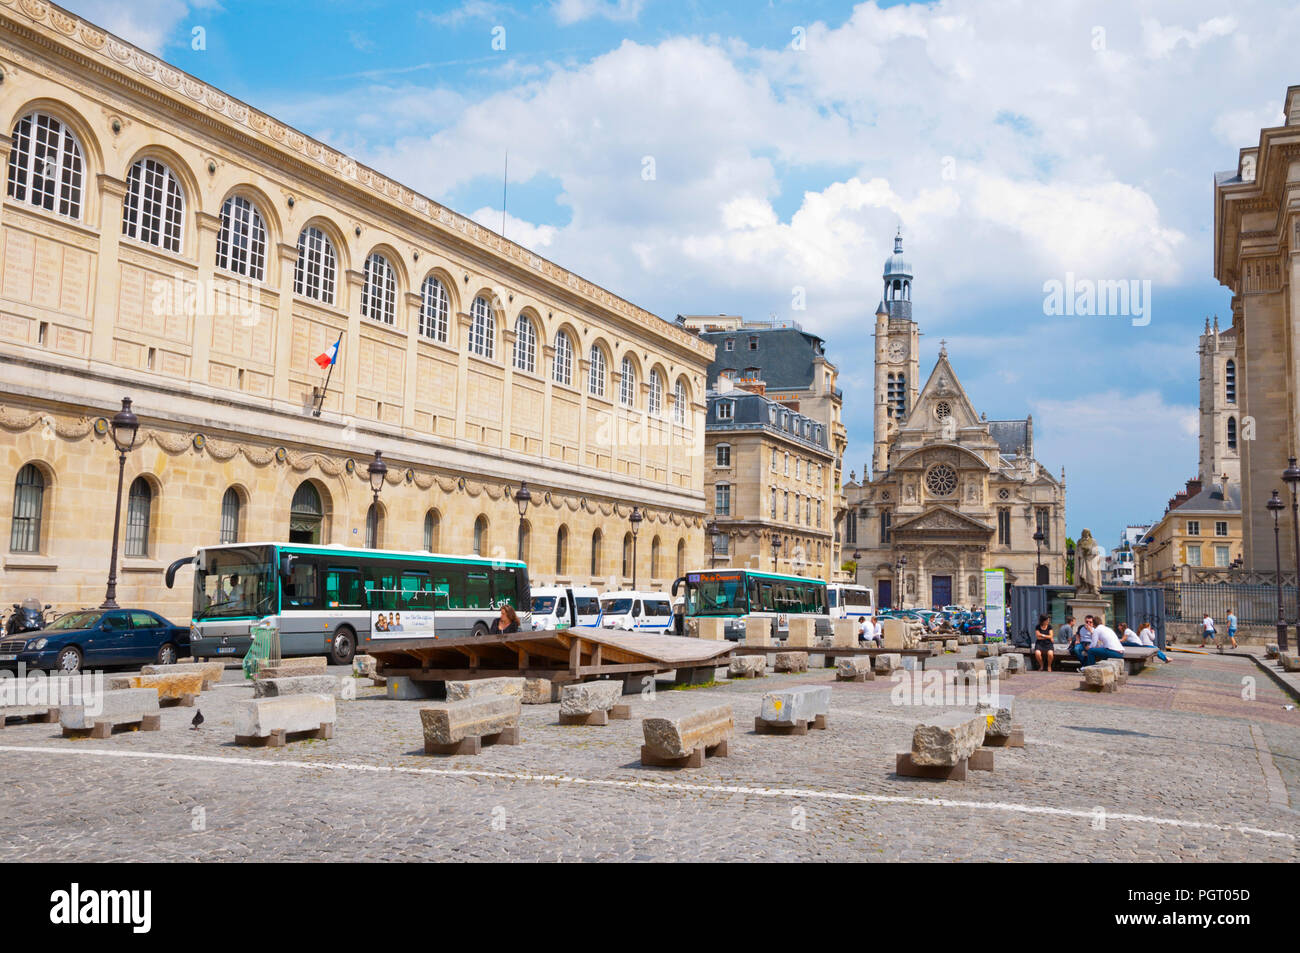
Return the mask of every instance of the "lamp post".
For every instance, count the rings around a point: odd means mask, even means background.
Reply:
[[[1043,585],[1042,572],[1043,568],[1041,560],[1041,547],[1044,540],[1045,536],[1040,528],[1033,534],[1033,538],[1036,544],[1037,553],[1036,562],[1036,585]]]
[[[116,597],[117,569],[120,528],[121,502],[126,455],[133,449],[137,437],[139,426],[138,419],[131,409],[132,402],[130,398],[123,398],[121,410],[112,418],[111,425],[112,438],[119,455],[119,472],[109,573],[107,583],[105,599],[100,608],[111,609],[118,608]]]
[[[771,541],[773,564],[773,572],[776,572],[778,568],[778,559],[782,546],[780,538],[774,534]]]
[[[1073,543],[1067,541],[1066,552],[1066,565],[1071,569],[1071,575],[1073,575],[1073,564],[1075,553],[1075,548]],[[1063,583],[1068,584],[1071,580],[1063,577]],[[1064,569],[1063,576],[1064,577]]]
[[[705,528],[706,534],[708,536],[710,545],[710,568],[716,567],[716,551],[718,547],[718,542],[722,534],[716,522],[714,521],[709,521]]]
[[[894,596],[894,608],[899,609],[903,607],[903,599],[904,571],[908,561],[906,555],[901,555],[896,562],[897,578],[897,590]]]
[[[1289,457],[1289,465],[1281,476],[1291,490],[1293,522],[1294,542],[1293,554],[1297,570],[1297,586],[1300,587],[1300,510],[1298,510],[1297,493],[1300,482],[1300,467],[1297,467],[1297,457]],[[1298,600],[1296,616],[1296,626],[1297,642],[1300,646],[1300,594]],[[1285,651],[1288,647],[1284,641],[1279,641],[1279,650]]]
[[[366,467],[373,496],[372,515],[367,527],[367,544],[369,548],[379,548],[379,498],[388,469],[382,458],[382,451],[375,450],[373,459]]]
[[[861,555],[860,550],[856,549],[853,554],[854,568],[855,566],[853,575],[855,584],[859,582],[859,571]]]
[[[1275,488],[1265,506],[1273,514],[1275,541],[1275,552],[1277,595],[1277,632],[1279,650],[1285,649],[1287,638],[1287,625],[1285,621],[1283,611],[1281,565],[1280,560],[1279,513],[1285,507]]]
[[[524,522],[527,509],[531,500],[531,494],[525,481],[522,481],[515,493],[515,500],[520,517],[517,535],[517,557],[521,562],[524,558],[523,543]]]
[[[629,519],[633,541],[632,563],[633,573],[633,591],[637,590],[637,539],[639,531],[639,527],[644,518],[637,506],[634,507]]]

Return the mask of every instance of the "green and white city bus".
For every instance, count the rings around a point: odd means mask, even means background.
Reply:
[[[821,580],[748,569],[721,568],[690,572],[674,581],[671,593],[676,597],[680,585],[685,587],[685,618],[723,618],[726,638],[735,641],[744,639],[744,617],[748,614],[773,618],[774,635],[784,639],[788,634],[788,622],[791,616],[815,618],[817,636],[829,635],[831,630],[826,583]]]
[[[339,664],[348,664],[356,652],[380,647],[385,640],[451,637],[486,634],[503,604],[511,605],[526,620],[530,601],[527,567],[522,561],[289,543],[243,543],[204,547],[167,568],[166,583],[170,589],[179,568],[192,563],[194,570],[190,652],[196,659],[245,655],[251,642],[250,625],[270,615],[277,620],[283,657],[328,654]]]

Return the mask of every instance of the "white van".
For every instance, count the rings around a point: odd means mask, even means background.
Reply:
[[[551,630],[578,627],[597,628],[601,623],[600,601],[595,587],[556,587],[534,586],[530,589],[531,599],[531,627],[535,630]]]
[[[874,604],[870,588],[851,584],[832,583],[827,585],[827,594],[831,619],[838,619],[866,617],[870,620],[874,615]]]
[[[670,597],[661,593],[629,591],[610,591],[600,594],[602,618],[601,624],[604,628],[661,634],[672,634],[674,626]]]

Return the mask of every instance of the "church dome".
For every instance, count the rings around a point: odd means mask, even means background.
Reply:
[[[883,273],[885,279],[896,277],[912,278],[913,274],[910,263],[903,255],[901,228],[896,235],[894,253],[886,260]]]

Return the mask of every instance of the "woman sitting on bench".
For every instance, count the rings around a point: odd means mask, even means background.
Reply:
[[[1050,671],[1054,658],[1054,645],[1050,620],[1048,615],[1041,613],[1035,632],[1035,638],[1033,654],[1038,669],[1042,671]]]

